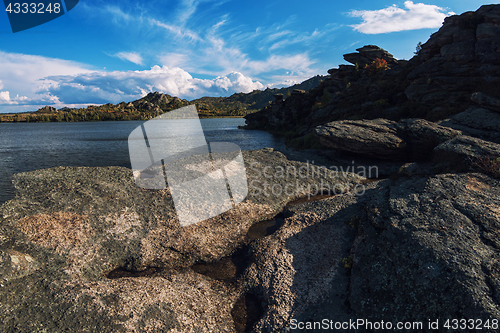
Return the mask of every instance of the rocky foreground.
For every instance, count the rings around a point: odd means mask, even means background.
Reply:
[[[222,215],[188,227],[180,227],[169,190],[143,190],[135,186],[131,170],[119,167],[99,168],[56,168],[15,175],[16,198],[0,206],[0,272],[2,280],[0,298],[0,327],[2,332],[278,332],[288,331],[294,321],[320,321],[324,318],[340,322],[361,318],[388,322],[463,319],[500,319],[500,252],[500,190],[499,181],[479,173],[431,174],[424,163],[393,163],[397,171],[390,178],[366,180],[363,166],[327,165],[328,169],[289,160],[282,154],[271,149],[244,152],[250,194],[244,202]],[[322,187],[324,194],[307,201],[308,194],[319,194]]]

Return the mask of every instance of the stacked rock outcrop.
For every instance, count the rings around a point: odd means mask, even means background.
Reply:
[[[317,87],[295,99],[280,105],[272,105],[259,112],[246,116],[247,124],[254,128],[278,127],[285,131],[291,129],[302,135],[319,125],[335,120],[384,118],[397,121],[404,118],[422,118],[433,121],[444,120],[467,110],[469,106],[477,105],[470,98],[473,93],[480,92],[493,98],[500,99],[500,92],[496,87],[500,86],[500,24],[499,15],[500,9],[498,5],[486,5],[473,12],[468,12],[446,18],[443,26],[424,43],[416,56],[408,61],[395,59],[386,51],[374,45],[368,45],[358,49],[356,53],[345,54],[345,59],[354,65],[342,65],[329,71],[330,77]],[[387,62],[387,69],[383,68],[378,72],[368,72],[365,67],[377,59]]]

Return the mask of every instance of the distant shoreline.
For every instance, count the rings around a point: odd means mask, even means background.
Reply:
[[[146,121],[154,118],[130,119],[82,119],[78,120],[74,119],[70,120],[66,118],[58,118],[57,115],[51,114],[44,114],[22,113],[18,113],[14,114],[0,114],[0,123],[39,123],[62,122],[96,122],[129,121],[133,120]],[[239,116],[209,115],[199,114],[199,119],[220,118],[243,118],[246,116]],[[21,116],[25,116],[15,119],[13,119],[17,116]],[[37,117],[35,119],[31,118],[35,116]]]

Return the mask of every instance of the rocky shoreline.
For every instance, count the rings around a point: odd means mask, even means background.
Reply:
[[[500,182],[480,173],[434,174],[424,170],[427,164],[391,162],[397,171],[390,178],[368,180],[352,172],[322,173],[307,163],[293,161],[272,149],[244,152],[250,190],[248,198],[233,210],[198,224],[183,228],[179,226],[169,191],[141,190],[134,185],[131,170],[119,167],[99,168],[56,168],[15,175],[17,197],[0,207],[0,238],[2,289],[0,296],[2,332],[61,332],[65,330],[111,332],[182,332],[193,331],[244,332],[286,332],[293,321],[312,322],[327,318],[343,321],[360,318],[389,321],[422,321],[458,318],[492,320],[499,317],[499,214]],[[315,184],[341,185],[345,192],[308,198],[316,189]],[[280,186],[299,184],[298,191],[290,195],[269,190],[265,196],[263,182]],[[280,174],[280,170],[303,169],[303,174]],[[348,189],[363,185],[363,192],[358,195]],[[309,159],[306,151],[301,158]]]

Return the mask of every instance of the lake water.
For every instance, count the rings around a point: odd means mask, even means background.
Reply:
[[[144,121],[116,121],[112,122],[42,123],[0,123],[0,204],[14,197],[14,189],[12,185],[12,174],[59,166],[84,166],[89,167],[112,166],[122,166],[130,168],[130,163],[128,147],[128,136],[137,127],[141,125]],[[283,138],[261,131],[237,129],[239,125],[244,125],[244,118],[211,118],[209,119],[200,119],[207,141],[212,142],[231,142],[239,145],[242,150],[252,150],[267,147],[271,147],[282,151],[286,149]]]

